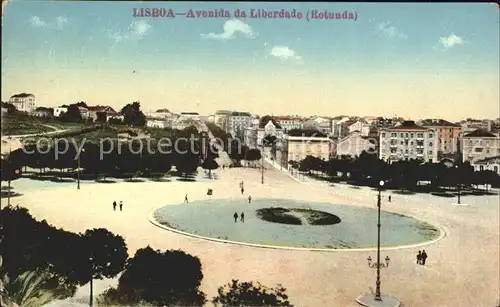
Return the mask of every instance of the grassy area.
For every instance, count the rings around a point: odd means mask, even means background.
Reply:
[[[55,130],[48,127],[41,125],[36,122],[25,120],[18,120],[17,118],[13,118],[6,116],[2,118],[2,123],[1,125],[2,135],[14,135],[31,134],[49,132]]]
[[[294,216],[289,214],[291,212],[289,209],[272,207],[273,208],[264,208],[256,210],[257,217],[263,220],[276,223],[294,225],[302,225],[300,218]]]
[[[32,134],[43,133],[47,132],[54,131],[54,129],[46,126],[53,127],[57,129],[74,129],[81,128],[87,126],[83,123],[69,123],[63,122],[57,119],[49,119],[25,115],[26,114],[3,114],[2,117],[2,127],[1,125],[3,135],[13,135]]]
[[[330,225],[337,224],[341,222],[341,219],[337,216],[326,212],[309,209],[302,209],[298,208],[300,209],[293,209],[293,211],[298,212],[300,212],[306,219],[310,225]]]

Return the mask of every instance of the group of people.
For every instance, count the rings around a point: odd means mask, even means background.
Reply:
[[[425,250],[421,251],[418,251],[417,258],[417,264],[424,265],[425,265],[426,260],[428,256],[427,255],[425,251]]]
[[[123,203],[121,200],[119,203],[119,209],[121,212],[123,207]],[[113,201],[113,210],[116,211],[117,203],[116,201]]]
[[[236,223],[238,219],[238,214],[236,211],[233,215],[234,221]],[[244,218],[245,216],[243,211],[240,216],[240,221],[243,222],[244,222]]]

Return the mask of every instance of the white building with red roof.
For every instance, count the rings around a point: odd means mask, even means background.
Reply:
[[[432,129],[417,125],[414,121],[404,121],[395,127],[380,129],[379,146],[379,156],[381,160],[392,162],[394,161],[415,159],[424,161],[425,162],[438,162],[438,155],[437,136],[434,130]]]

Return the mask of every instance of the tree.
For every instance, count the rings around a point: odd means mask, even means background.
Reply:
[[[51,275],[47,270],[37,270],[33,271],[27,271],[13,279],[12,279],[6,274],[3,275],[1,282],[3,287],[0,292],[0,305],[11,306],[15,306],[34,307],[42,306],[61,297],[60,296],[55,289],[47,289],[47,283],[50,283]]]
[[[209,171],[209,176],[211,179],[211,171],[217,169],[219,166],[215,160],[211,158],[207,159],[204,160],[202,164],[202,168]]]
[[[203,279],[202,266],[200,260],[196,257],[179,250],[168,250],[164,252],[156,251],[149,247],[138,250],[133,258],[129,260],[125,270],[119,279],[118,288],[109,290],[104,294],[102,299],[111,298],[118,300],[120,304],[135,305],[141,301],[152,304],[156,306],[202,306],[206,302],[205,295],[199,288]]]
[[[274,145],[277,141],[277,137],[273,135],[266,135],[263,139],[263,145],[267,147],[270,147]]]
[[[83,106],[81,101],[79,104],[72,104],[68,106],[67,112],[60,116],[62,120],[68,122],[82,122],[83,120],[82,116],[80,112],[79,106],[81,106],[85,107],[87,105]]]
[[[193,154],[192,154],[188,153],[182,154],[177,154],[176,163],[176,165],[175,163],[177,169],[183,176],[187,177],[187,175],[196,172],[197,169],[199,165],[199,159],[197,155]]]
[[[144,126],[146,123],[146,118],[144,114],[140,109],[140,103],[137,101],[130,104],[128,104],[122,108],[121,112],[124,116],[123,123],[127,125],[138,126]]]
[[[257,161],[261,159],[262,158],[261,151],[258,149],[249,149],[246,153],[245,160],[250,161]]]
[[[1,182],[8,182],[8,189],[7,193],[8,199],[8,203],[10,206],[11,186],[11,181],[18,179],[21,175],[21,168],[14,163],[10,161],[5,159],[1,159],[0,162],[0,170]],[[1,206],[0,204],[0,208],[1,210]]]
[[[11,103],[7,102],[3,102],[2,100],[1,105],[1,107],[7,109],[7,113],[10,114],[16,113],[17,111],[16,107]]]
[[[127,247],[122,237],[114,234],[105,229],[102,228],[98,229],[87,230],[82,236],[84,245],[84,255],[89,257],[86,259],[81,259],[84,261],[88,259],[89,268],[90,294],[90,300],[93,301],[93,279],[97,279],[110,278],[114,277],[123,270],[128,257]]]
[[[269,288],[258,283],[254,284],[253,282],[240,282],[237,280],[232,280],[232,282],[218,288],[218,295],[212,299],[212,303],[216,306],[226,307],[239,306],[292,306],[288,299],[286,292],[286,289],[279,285],[275,288]]]

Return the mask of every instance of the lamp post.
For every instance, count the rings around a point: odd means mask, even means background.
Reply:
[[[89,306],[92,307],[93,305],[93,259],[94,261],[93,257],[89,257],[90,271],[90,295]]]
[[[381,217],[381,192],[385,182],[381,180],[379,183],[377,201],[377,212],[378,210],[377,219],[377,256],[375,264],[372,262],[372,258],[369,256],[367,259],[369,268],[375,268],[377,273],[376,278],[376,290],[374,296],[370,295],[361,295],[357,300],[358,303],[364,306],[373,307],[399,307],[400,303],[397,299],[381,295],[380,287],[381,283],[380,278],[380,269],[388,267],[390,263],[390,258],[386,256],[384,264],[380,262],[380,245]]]

